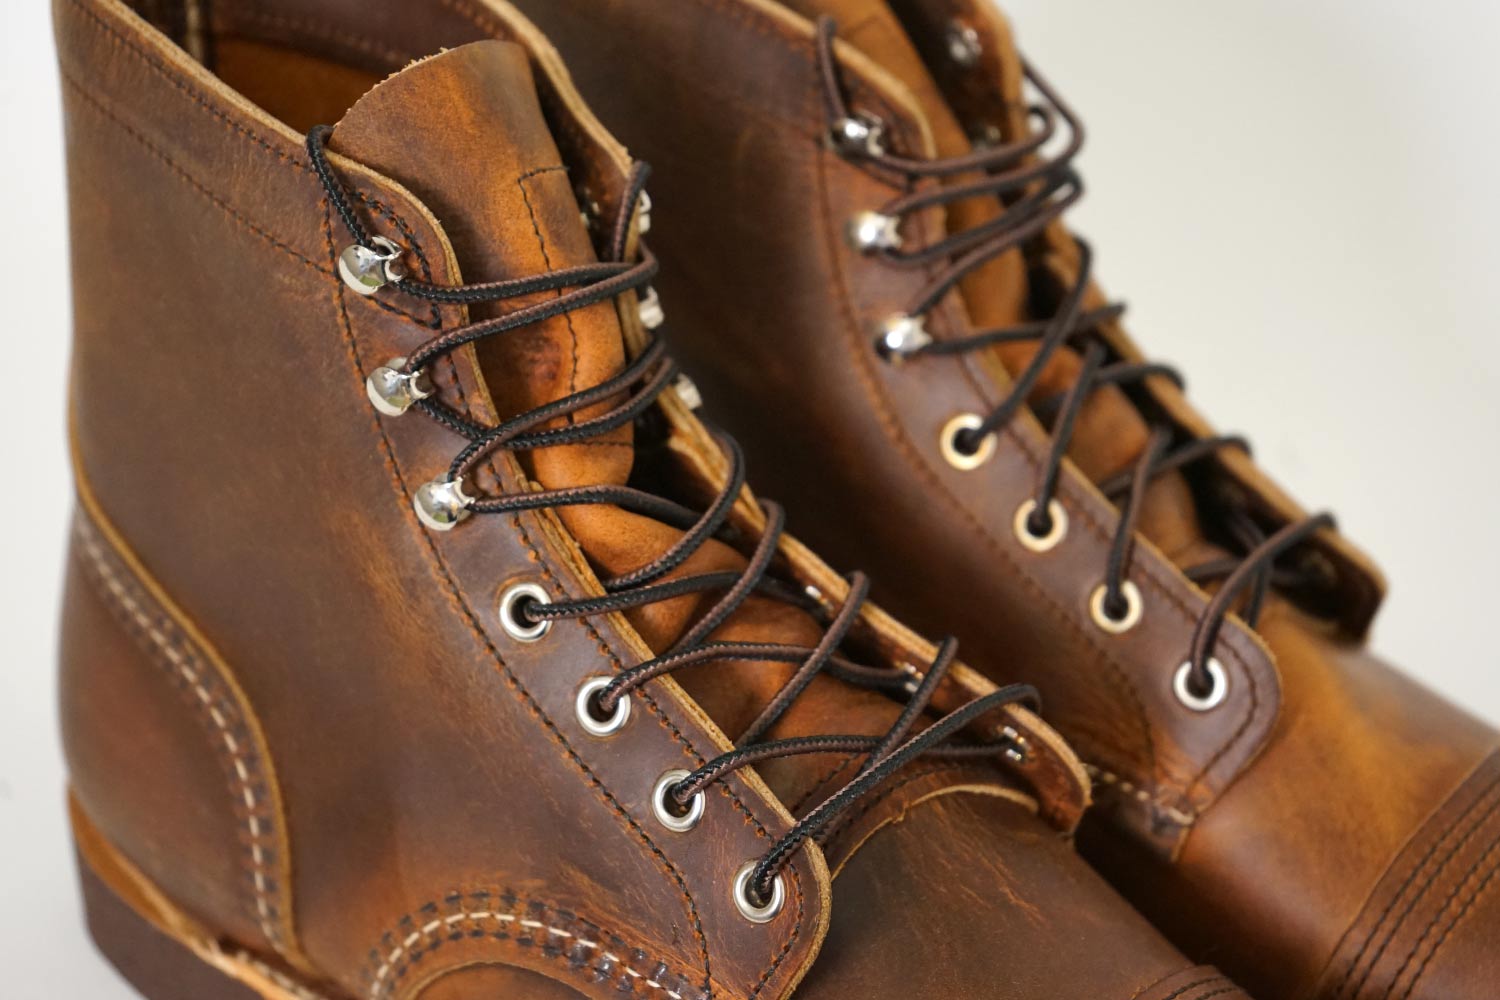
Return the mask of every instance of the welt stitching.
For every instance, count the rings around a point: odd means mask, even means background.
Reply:
[[[840,251],[829,249],[829,255],[834,265],[832,269],[839,277],[841,294],[837,297],[838,306],[844,314],[846,335],[853,338],[855,353],[859,360],[854,369],[888,438],[905,454],[909,465],[923,482],[965,520],[991,550],[1047,609],[1051,617],[1079,639],[1103,661],[1130,701],[1146,748],[1150,774],[1156,774],[1156,754],[1153,728],[1135,684],[1114,656],[1077,628],[1072,618],[1056,599],[1036,582],[973,514],[946,489],[897,423],[867,366],[858,332],[860,325],[852,304],[843,267],[838,265]],[[826,203],[828,196],[828,179],[824,163],[819,161],[813,168],[820,190],[821,199]],[[817,214],[828,244],[833,240],[822,212]]]
[[[267,833],[260,815],[264,803],[256,785],[263,783],[257,754],[236,736],[231,720],[242,719],[243,711],[220,691],[221,680],[165,615],[153,620],[143,605],[151,600],[113,567],[93,527],[81,515],[76,523],[76,532],[98,595],[133,622],[153,659],[168,672],[180,678],[196,701],[201,721],[211,724],[230,761],[230,793],[238,814],[243,803],[243,820],[248,836],[248,867],[252,892],[252,911],[263,936],[280,951],[283,939],[277,923],[281,913],[272,896],[279,893],[278,881],[271,872],[266,841],[272,841],[271,854],[277,850],[275,826]]]
[[[1390,996],[1399,980],[1436,927],[1448,914],[1466,885],[1478,874],[1479,870],[1500,852],[1500,831],[1491,834],[1489,843],[1483,852],[1456,881],[1428,922],[1393,976],[1386,997]],[[1439,941],[1445,939],[1451,931],[1468,911],[1478,897],[1487,887],[1500,867],[1498,858],[1481,880],[1440,937]],[[1435,951],[1436,945],[1421,964],[1421,971],[1425,971],[1425,967]],[[1410,992],[1415,983],[1415,978],[1402,995],[1403,1000]]]
[[[1485,801],[1500,783],[1500,774],[1450,825],[1449,829],[1431,845],[1419,864],[1412,869],[1398,892],[1381,913],[1380,920],[1371,930],[1354,962],[1346,973],[1335,996],[1339,995],[1395,907],[1405,897],[1406,905],[1390,924],[1380,944],[1354,988],[1355,995],[1362,990],[1387,950],[1395,941],[1401,929],[1427,892],[1435,886],[1456,856],[1500,809],[1500,798],[1493,799],[1480,817],[1450,846],[1436,866],[1430,870],[1414,894],[1406,898],[1407,892],[1441,847],[1463,826],[1480,804]]]
[[[609,807],[626,822],[657,860],[662,869],[677,885],[686,903],[704,966],[705,984],[711,981],[710,965],[707,942],[695,901],[681,873],[584,761],[507,664],[474,616],[431,538],[424,532],[422,537],[433,568],[442,580],[450,602],[467,624],[473,637],[485,648],[498,668],[503,681],[521,701],[529,713],[542,724],[551,738]],[[333,288],[348,351],[358,377],[364,371],[350,321],[344,306],[345,293],[341,282]],[[369,419],[379,438],[386,461],[404,498],[410,503],[410,494],[394,457],[394,451],[381,422],[371,415]],[[325,200],[324,222],[325,242],[331,261],[334,257],[330,210]]]
[[[550,935],[593,953],[581,959],[572,948],[568,953],[559,949],[549,955],[587,969],[587,960],[596,958],[619,967],[620,972],[673,1000],[691,1000],[661,981],[668,970],[664,962],[658,962],[648,974],[630,967],[625,958],[606,949],[605,940],[623,952],[625,948],[618,936],[575,914],[508,892],[501,892],[499,902],[511,904],[507,907],[491,905],[479,910],[461,908],[465,896],[483,902],[491,897],[491,892],[453,892],[444,898],[456,911],[440,917],[441,909],[435,901],[422,905],[416,912],[430,918],[418,926],[412,913],[402,917],[394,926],[411,930],[397,939],[390,931],[382,935],[382,942],[391,941],[391,946],[372,949],[372,954],[380,959],[367,994],[370,1000],[378,1000],[391,995],[416,964],[433,950],[419,948],[425,939],[436,945],[441,943],[440,932],[448,932],[452,941],[464,937],[463,925],[474,924],[467,937],[484,936],[520,947],[525,942],[509,935],[507,928],[519,928],[525,931],[545,931]],[[497,929],[486,933],[482,925],[493,922]],[[572,931],[548,921],[574,924]],[[630,949],[631,958],[645,953],[638,949]],[[608,966],[597,966],[594,971],[603,971]]]

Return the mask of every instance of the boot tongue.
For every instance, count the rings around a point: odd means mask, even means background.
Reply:
[[[349,111],[331,135],[330,146],[402,182],[426,203],[442,224],[468,283],[511,279],[593,262],[597,259],[569,181],[567,168],[540,109],[526,52],[513,43],[492,40],[468,44],[415,63],[376,86]],[[624,359],[623,341],[612,303],[601,304],[480,342],[476,352],[499,413],[512,416],[596,383],[618,370]],[[528,456],[529,472],[548,488],[624,481],[630,470],[629,429],[624,427],[605,443],[553,448]],[[560,293],[550,292],[532,298],[471,306],[471,319],[486,319]]]
[[[525,51],[512,43],[483,40],[416,62],[374,88],[350,110],[331,136],[330,147],[398,180],[424,201],[440,220],[469,283],[527,276],[597,261],[565,164],[540,108]],[[478,345],[480,365],[498,411],[503,419],[597,384],[616,373],[625,361],[624,341],[615,304],[604,302],[482,341]],[[558,513],[596,570],[605,577],[633,570],[663,553],[681,536],[677,528],[610,506],[558,507]],[[732,739],[749,725],[787,680],[793,667],[768,664],[721,663],[673,675]],[[819,676],[795,702],[767,738],[832,732],[883,735],[900,711],[890,700]],[[631,427],[587,443],[550,447],[522,456],[531,475],[547,488],[626,482],[634,460]],[[746,601],[713,639],[814,646],[823,632],[811,617],[789,605],[756,597]],[[665,651],[720,594],[659,602],[631,612],[631,622],[654,651]],[[757,769],[784,802],[796,803],[822,782],[828,761],[811,755],[770,763]],[[673,575],[742,569],[746,558],[733,548],[710,540]],[[535,300],[519,299],[470,309],[474,320],[513,310]]]
[[[863,53],[908,89],[928,122],[938,157],[952,157],[970,152],[974,144],[889,0],[784,0],[806,16],[833,15],[838,21],[840,38]],[[1095,389],[1082,412],[1068,454],[1086,475],[1097,483],[1131,466],[1149,442],[1149,426],[1124,393],[1114,386]],[[1010,326],[1030,318],[1028,302],[1030,286],[1021,250],[1012,250],[968,275],[958,288],[975,329]],[[1142,532],[1170,556],[1187,563],[1204,559],[1212,550],[1202,536],[1190,488],[1179,474],[1160,475],[1147,491],[1139,522]],[[992,27],[991,44],[1002,68],[992,83],[1002,88],[1008,105],[1020,106],[1020,59],[1006,25],[995,12],[963,0],[944,8],[961,23]],[[1057,353],[1031,397],[1034,402],[1061,395],[1073,384],[1079,370],[1080,356],[1066,349]],[[964,231],[994,218],[1002,208],[996,198],[967,199],[947,209],[949,231]],[[992,355],[1011,376],[1018,374],[1035,355],[1032,344],[999,345]],[[919,8],[933,0],[900,0],[901,8]],[[975,178],[965,174],[948,181],[958,184]],[[1013,141],[1019,136],[1005,135],[1003,141]],[[936,20],[922,10],[923,20]]]

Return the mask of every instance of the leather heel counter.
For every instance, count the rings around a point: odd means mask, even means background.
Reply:
[[[158,602],[101,530],[84,514],[78,515],[70,545],[62,619],[60,693],[63,741],[74,795],[95,826],[172,901],[229,939],[250,948],[285,950],[289,936],[282,903],[281,826],[273,780],[241,699],[171,612]]]

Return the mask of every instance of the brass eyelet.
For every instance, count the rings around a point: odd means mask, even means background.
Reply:
[[[976,414],[966,413],[954,417],[945,424],[940,435],[940,448],[944,458],[951,466],[962,471],[970,471],[983,465],[993,456],[996,446],[996,436],[989,432],[970,450],[965,449],[963,441],[964,436],[972,433],[982,426],[984,420]]]
[[[1136,626],[1141,619],[1143,612],[1143,603],[1139,588],[1132,582],[1126,579],[1121,586],[1121,594],[1127,604],[1123,616],[1117,617],[1110,614],[1106,604],[1109,588],[1104,584],[1100,584],[1092,593],[1089,603],[1090,612],[1095,624],[1105,632],[1115,635],[1124,634]]]
[[[1018,508],[1013,521],[1015,535],[1022,545],[1032,552],[1045,553],[1056,547],[1067,535],[1069,524],[1067,511],[1056,498],[1048,501],[1047,512],[1050,526],[1044,534],[1038,535],[1032,531],[1031,521],[1038,507],[1034,499],[1028,499]]]

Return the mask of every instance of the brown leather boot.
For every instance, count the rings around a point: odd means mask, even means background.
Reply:
[[[1088,777],[1060,740],[1025,707],[1028,688],[995,688],[866,603],[863,577],[840,578],[783,532],[781,509],[746,492],[738,447],[700,425],[660,341],[639,169],[582,106],[553,49],[507,6],[456,0],[215,5],[56,0],[72,179],[77,333],[73,419],[80,504],[64,617],[63,704],[76,826],[92,927],[104,951],[154,1000],[494,1000],[906,997],[912,995],[1189,1000],[1244,996],[1219,974],[1186,961],[1073,853],[1068,837],[1087,800]]]
[[[1309,517],[1253,465],[1238,438],[1218,436],[1185,400],[1172,370],[1150,363],[1122,331],[1119,308],[1091,283],[1092,255],[1060,218],[1082,190],[1072,164],[1081,133],[1065,101],[1016,55],[1006,26],[983,0],[611,0],[520,0],[567,55],[604,120],[658,169],[652,191],[670,213],[653,236],[668,267],[660,283],[680,311],[673,339],[716,413],[738,433],[770,489],[797,502],[808,536],[840,563],[875,566],[876,596],[927,629],[952,626],[995,680],[1035,676],[1049,713],[1087,759],[1100,803],[1088,842],[1100,867],[1191,954],[1217,960],[1255,991],[1274,997],[1493,997],[1500,973],[1500,770],[1496,733],[1375,660],[1362,643],[1383,591],[1380,577],[1325,517]],[[820,14],[837,18],[837,36],[817,37]]]

